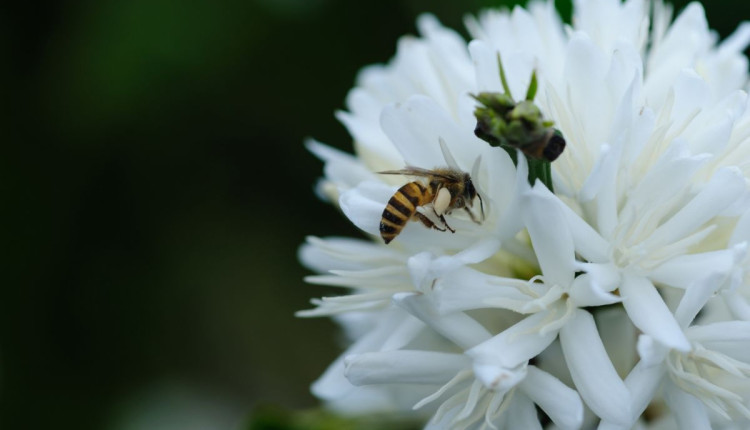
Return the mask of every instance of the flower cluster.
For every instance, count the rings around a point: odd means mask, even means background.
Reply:
[[[387,412],[425,419],[427,429],[540,429],[548,425],[563,429],[749,428],[750,422],[750,103],[747,96],[748,61],[743,52],[750,42],[750,24],[743,24],[723,42],[708,27],[701,4],[691,3],[673,20],[670,6],[644,0],[577,0],[571,26],[563,23],[551,2],[533,2],[526,8],[487,11],[467,19],[470,43],[426,14],[418,19],[419,37],[402,37],[394,58],[386,65],[365,67],[347,99],[347,110],[336,115],[353,136],[355,156],[311,140],[307,147],[326,164],[318,192],[372,239],[310,238],[300,251],[301,262],[320,274],[307,277],[309,282],[346,288],[347,294],[313,300],[314,309],[300,312],[301,316],[331,316],[341,324],[351,345],[311,387],[334,410],[348,414]],[[551,181],[529,183],[529,161],[523,152],[506,151],[477,137],[477,93],[496,93],[522,99],[534,74],[538,82],[534,104],[566,140],[565,150],[551,165]],[[435,228],[408,222],[387,246],[380,237],[384,210],[403,184],[424,179],[379,173],[407,168],[425,169],[453,167],[469,174],[482,203],[482,218],[477,205],[446,213],[443,225],[438,221],[445,203],[422,202],[413,216],[432,218]]]

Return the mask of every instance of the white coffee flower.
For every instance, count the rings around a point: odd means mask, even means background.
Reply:
[[[342,413],[397,411],[429,418],[426,428],[542,428],[534,404],[540,407],[558,428],[643,428],[666,428],[694,421],[696,428],[721,427],[750,420],[750,325],[750,257],[747,249],[750,238],[750,106],[744,88],[748,80],[748,62],[742,53],[750,41],[750,25],[743,25],[723,43],[709,29],[701,5],[692,3],[673,21],[669,6],[638,0],[577,0],[572,27],[563,24],[550,1],[511,11],[488,11],[466,21],[473,40],[468,43],[427,15],[417,22],[422,36],[401,39],[395,58],[387,65],[366,67],[347,100],[348,111],[336,114],[354,137],[356,157],[311,140],[307,147],[325,162],[325,176],[317,189],[373,240],[310,238],[300,251],[301,261],[320,274],[306,278],[311,282],[348,288],[351,294],[312,301],[317,308],[299,313],[304,316],[333,315],[342,325],[353,344],[314,385],[313,392]],[[519,150],[517,167],[503,148],[493,147],[475,136],[474,93],[505,92],[497,57],[501,57],[511,95],[517,101],[527,91],[534,70],[539,81],[534,102],[567,140],[567,148],[552,165],[552,183],[529,185],[527,159]],[[447,232],[409,222],[387,246],[378,235],[385,208],[400,186],[416,178],[378,174],[410,167],[426,169],[448,167],[469,173],[479,195],[468,213],[457,209],[438,222],[448,203],[425,204],[416,210]],[[664,403],[656,421],[642,422],[641,413]]]

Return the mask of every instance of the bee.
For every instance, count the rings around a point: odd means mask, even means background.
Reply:
[[[561,133],[552,127],[553,123],[543,119],[538,107],[528,100],[523,101],[507,106],[501,106],[500,102],[508,99],[504,94],[494,93],[480,93],[474,98],[484,105],[479,107],[474,111],[478,119],[474,135],[494,146],[519,149],[528,157],[549,162],[556,160],[565,149],[566,143]]]
[[[516,147],[528,156],[533,158],[545,160],[551,162],[557,159],[563,151],[566,145],[565,139],[564,139],[559,131],[552,129],[548,129],[546,133],[539,139],[531,142],[526,145],[519,145]]]
[[[382,214],[379,230],[386,244],[392,241],[401,231],[409,220],[417,220],[427,227],[442,231],[448,230],[455,234],[454,229],[449,226],[444,215],[449,214],[456,209],[465,209],[474,223],[481,223],[471,210],[475,198],[479,198],[482,220],[484,220],[484,208],[481,196],[477,191],[469,174],[458,169],[448,167],[431,170],[408,166],[404,169],[378,172],[382,174],[396,174],[426,178],[426,184],[421,181],[410,182],[400,187],[390,199]],[[431,205],[432,211],[442,225],[441,228],[431,219],[416,208]]]

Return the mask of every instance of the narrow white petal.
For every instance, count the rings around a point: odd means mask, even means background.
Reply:
[[[731,249],[726,249],[722,250],[695,254],[682,255],[668,260],[654,269],[649,274],[649,278],[653,281],[675,287],[680,288],[686,288],[697,279],[705,277],[707,273],[715,272],[728,274],[735,264],[735,258],[736,252]]]
[[[687,68],[680,70],[673,84],[675,99],[673,117],[678,119],[687,117],[708,104],[710,100],[710,89],[706,81],[697,73],[691,69]],[[696,150],[695,153],[701,152]]]
[[[575,264],[574,242],[569,229],[565,227],[564,216],[558,199],[552,195],[544,185],[538,183],[526,195],[522,211],[522,215],[524,219],[547,284],[567,287],[572,283],[576,271]]]
[[[704,189],[700,192],[678,212],[656,229],[652,235],[645,242],[645,247],[662,246],[678,240],[695,231],[714,217],[720,215],[722,211],[738,200],[747,189],[746,181],[738,167],[727,167],[719,170],[711,179]]]
[[[687,333],[692,340],[701,344],[704,348],[719,352],[738,360],[750,363],[750,321],[726,321],[702,325],[695,325],[688,328]]]
[[[720,273],[705,272],[703,276],[696,278],[694,282],[688,287],[675,312],[675,318],[681,327],[688,327],[708,301],[722,285],[725,275]]]
[[[670,382],[665,383],[664,396],[665,400],[677,422],[678,428],[696,430],[711,430],[712,428],[706,407],[699,399],[690,394],[683,391]]]
[[[344,375],[344,357],[351,354],[356,354],[361,352],[378,350],[407,319],[414,319],[402,310],[396,308],[387,312],[383,315],[386,317],[381,320],[376,328],[371,330],[365,335],[361,337],[352,345],[336,360],[330,365],[322,376],[312,384],[311,391],[318,397],[327,400],[334,400],[345,396],[354,388]]]
[[[512,368],[533,358],[546,348],[557,337],[557,332],[553,331],[542,334],[538,333],[540,328],[555,310],[540,312],[524,319],[499,334],[467,351],[467,354],[479,361],[497,364],[506,368]]]
[[[527,367],[525,363],[513,368],[507,368],[501,365],[494,363],[475,360],[473,364],[473,368],[477,379],[489,389],[499,393],[507,391],[514,387],[525,378]]]
[[[521,215],[525,193],[530,189],[528,179],[528,165],[525,158],[522,153],[518,150],[517,155],[518,164],[513,187],[510,198],[499,196],[495,193],[494,199],[498,201],[505,201],[507,204],[500,216],[498,232],[500,238],[504,240],[512,239],[523,227],[523,219]]]
[[[708,324],[696,325],[692,326],[687,330],[691,338],[701,342],[705,342],[750,341],[750,322],[746,321],[725,321]]]
[[[421,289],[433,284],[433,281],[457,270],[465,265],[478,263],[490,257],[498,251],[500,247],[500,242],[497,238],[489,237],[489,238],[478,240],[459,252],[452,255],[436,256],[429,252],[423,252],[410,257],[407,264],[414,285]]]
[[[532,401],[521,393],[516,393],[511,400],[511,404],[505,414],[507,414],[506,425],[504,428],[509,429],[543,430],[539,420],[537,412]]]
[[[377,180],[376,176],[366,168],[364,164],[357,158],[350,154],[343,152],[312,139],[308,139],[305,143],[306,148],[326,163],[324,170],[326,179],[332,181],[339,187],[352,188],[362,181]]]
[[[630,404],[630,395],[625,385],[618,375],[607,354],[596,327],[593,317],[588,312],[579,309],[575,311],[575,316],[562,329],[560,333],[560,341],[572,378],[579,393],[591,410],[603,419],[619,423],[626,423],[631,419]]]
[[[695,174],[707,161],[710,156],[706,154],[693,155],[689,150],[685,141],[677,138],[661,155],[656,163],[648,170],[635,188],[631,190],[627,205],[636,210],[666,201],[679,193],[688,185],[690,180]],[[643,149],[646,154],[648,149]]]
[[[581,427],[583,420],[583,403],[578,393],[550,374],[534,366],[528,366],[526,378],[520,384],[519,388],[543,410],[560,429],[577,429]]]
[[[566,50],[567,56],[563,73],[567,84],[568,102],[571,106],[575,106],[579,114],[586,118],[586,135],[591,139],[578,143],[591,145],[587,150],[594,154],[598,152],[593,146],[598,145],[607,138],[610,124],[609,118],[616,106],[611,106],[608,92],[598,90],[605,84],[609,60],[588,34],[577,30],[571,37]]]
[[[529,301],[529,296],[522,292],[528,282],[518,279],[497,277],[488,275],[468,267],[462,267],[437,280],[431,293],[437,311],[442,314],[497,306],[503,308],[518,311]],[[500,306],[495,303],[506,303],[513,306]]]
[[[387,265],[398,264],[403,259],[402,254],[394,250],[374,243],[368,240],[335,237],[321,238],[309,236],[299,250],[298,257],[302,264],[311,269],[323,273],[334,269],[351,270],[362,270],[373,267],[373,265]]]
[[[640,334],[638,337],[636,350],[641,359],[641,361],[644,365],[653,366],[657,365],[663,362],[668,354],[670,349],[654,339],[654,338],[646,334]]]
[[[362,385],[390,383],[439,384],[443,384],[449,380],[462,369],[470,365],[470,360],[464,355],[429,351],[399,350],[400,351],[374,352],[350,355],[344,358],[345,375],[351,383],[358,386]]]
[[[738,53],[746,49],[750,43],[750,22],[743,22],[738,27],[731,35],[721,42],[719,48],[721,53]]]
[[[650,280],[641,276],[625,274],[620,288],[624,306],[634,325],[663,344],[682,351],[690,350],[690,344],[676,320]]]
[[[734,230],[730,239],[730,244],[735,245],[744,242],[750,241],[750,211],[746,211],[738,220]]]
[[[575,248],[578,253],[589,262],[596,263],[605,263],[609,261],[609,242],[602,237],[597,231],[570,208],[566,205],[561,205],[567,226],[570,230],[575,244]]]
[[[497,61],[494,49],[487,43],[481,40],[472,40],[469,44],[469,49],[475,68],[477,87],[478,91],[499,92],[504,92],[499,75],[497,65]]]
[[[393,301],[413,315],[421,320],[440,334],[451,340],[463,349],[467,349],[472,347],[491,338],[491,334],[478,322],[463,312],[458,312],[445,315],[439,315],[428,297],[421,294],[411,293],[402,293],[394,296]]]
[[[610,293],[607,289],[609,285],[601,285],[596,277],[586,273],[576,277],[573,282],[569,294],[578,307],[595,306],[601,306],[616,303],[622,301],[621,297]]]
[[[403,158],[396,148],[390,143],[380,127],[378,119],[382,103],[374,99],[361,88],[356,88],[350,92],[348,99],[367,99],[368,109],[377,110],[370,117],[355,110],[353,114],[340,111],[336,113],[336,117],[348,130],[356,143],[357,154],[362,162],[373,172],[398,168],[404,165]]]
[[[446,162],[441,151],[439,141],[442,138],[463,171],[469,171],[477,156],[487,147],[486,143],[474,136],[473,131],[461,128],[447,112],[431,98],[421,95],[415,95],[401,103],[384,107],[381,117],[381,124],[384,131],[402,154],[406,163],[413,166],[431,169],[435,167],[446,166]]]
[[[601,154],[591,174],[582,188],[581,193],[588,192],[590,200],[596,198],[595,202],[596,206],[596,226],[598,231],[605,237],[610,237],[618,222],[617,203],[617,170],[621,155],[622,150],[620,145],[613,147],[606,145],[602,145]],[[582,195],[581,201],[585,201]]]
[[[356,187],[343,193],[340,198],[339,202],[342,210],[349,220],[359,228],[368,233],[375,235],[379,235],[379,225],[382,218],[382,214],[390,198],[395,192],[397,188],[389,186],[381,182],[363,182]]]
[[[603,419],[598,429],[601,430],[630,430],[643,412],[652,400],[657,390],[660,386],[665,372],[665,368],[663,364],[655,366],[644,365],[643,362],[639,362],[631,371],[625,380],[625,384],[630,394],[630,405],[631,415],[629,419],[624,422],[615,422],[609,419]]]
[[[477,241],[470,246],[451,256],[441,256],[434,259],[431,263],[430,271],[434,277],[439,277],[456,270],[460,267],[470,264],[475,264],[481,262],[495,254],[500,248],[500,241],[492,237]]]
[[[721,296],[734,317],[746,321],[750,321],[750,303],[739,293],[735,291],[724,291]]]

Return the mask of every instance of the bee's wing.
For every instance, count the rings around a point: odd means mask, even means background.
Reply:
[[[458,171],[463,171],[458,165],[456,161],[452,155],[445,141],[442,137],[439,137],[439,142],[442,153],[448,167]]]
[[[457,177],[432,170],[420,168],[418,167],[408,166],[404,169],[384,171],[376,172],[382,174],[395,174],[411,176],[428,177],[432,176],[444,179],[450,181],[457,181],[461,179]]]

